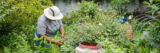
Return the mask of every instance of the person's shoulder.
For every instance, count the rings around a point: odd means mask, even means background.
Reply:
[[[62,22],[61,18],[60,20],[56,20],[59,22]]]
[[[57,21],[63,21],[61,19]]]
[[[38,19],[38,21],[46,21],[46,17],[43,13]]]

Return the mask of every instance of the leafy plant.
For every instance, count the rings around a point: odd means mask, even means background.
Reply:
[[[76,10],[73,9],[72,13],[68,13],[68,16],[71,16],[69,18],[65,18],[64,21],[69,21],[71,23],[84,22],[88,22],[92,20],[90,19],[96,19],[95,15],[96,17],[98,10],[99,12],[98,5],[93,2],[95,1],[90,1],[90,2],[82,0],[82,3],[78,3],[78,8],[80,9]]]
[[[36,27],[37,19],[42,13],[43,15],[43,10],[48,7],[52,6],[52,4],[50,0],[30,0],[32,1],[26,0],[1,0],[0,4],[3,6],[0,6],[0,34],[1,34],[0,39],[2,44],[0,44],[0,45],[2,48],[2,50],[14,53],[31,53],[35,51],[37,50],[34,48],[33,35],[34,31],[35,33]],[[9,49],[4,49],[7,48]]]
[[[111,3],[112,8],[117,10],[118,12],[118,14],[125,14],[126,4],[127,3],[131,0],[112,0]]]
[[[154,0],[156,1],[152,0],[149,0],[149,2],[145,1],[143,2],[149,6],[147,7],[152,9],[151,10],[147,12],[150,13],[151,13],[153,17],[156,13],[158,17],[159,15],[160,17],[160,12],[159,14],[160,10],[159,12],[160,7],[158,6],[159,4],[158,3],[156,4],[153,2],[159,2],[159,0]]]
[[[94,1],[89,2],[85,1],[84,0],[82,1],[83,2],[78,4],[80,6],[79,9],[82,9],[76,12],[83,13],[78,16],[82,16],[83,19],[83,16],[86,16],[87,15],[90,16],[91,18],[95,18],[96,12],[97,12],[98,8],[97,8],[98,5],[94,3]],[[83,14],[83,15],[82,15]]]
[[[134,31],[133,29],[134,33],[133,32],[134,36],[132,40],[133,40],[134,46],[135,48],[139,48],[138,49],[134,49],[135,51],[140,52],[155,52],[155,53],[159,51],[156,51],[160,49],[158,49],[159,45],[156,45],[159,43],[158,39],[159,41],[158,35],[159,37],[159,27],[160,29],[159,25],[160,27],[159,22],[158,20],[154,20],[154,22],[150,22],[150,23],[147,22],[141,23],[142,25],[139,25],[139,27],[142,27],[143,23],[144,24],[147,24],[147,26],[145,26],[145,28],[140,31],[142,29],[138,30],[140,29],[137,30],[137,24],[140,24],[138,21],[134,20],[132,24],[132,25],[134,28],[133,27]],[[147,31],[148,31],[148,34],[142,34],[144,33],[142,31]]]
[[[79,29],[78,30],[74,32],[79,32],[75,35],[82,37],[78,39],[81,41],[84,42],[95,42],[96,39],[101,36],[104,32],[103,33],[104,28],[102,26],[98,26],[95,24],[85,23],[84,25],[83,23],[79,25],[78,28],[75,29]]]

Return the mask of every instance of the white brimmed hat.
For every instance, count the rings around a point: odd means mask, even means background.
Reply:
[[[54,6],[47,8],[44,10],[44,14],[48,19],[53,20],[59,20],[63,18],[63,15],[60,11],[58,7]]]

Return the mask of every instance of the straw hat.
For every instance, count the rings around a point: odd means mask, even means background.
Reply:
[[[62,14],[57,6],[53,6],[48,8],[47,7],[44,11],[44,14],[48,19],[53,20],[59,20],[63,18],[63,14]]]

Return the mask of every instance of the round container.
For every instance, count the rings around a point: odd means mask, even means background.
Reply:
[[[104,52],[104,50],[99,48],[97,43],[92,43],[83,42],[79,43],[79,45],[80,46],[76,47],[76,53],[100,53]]]

